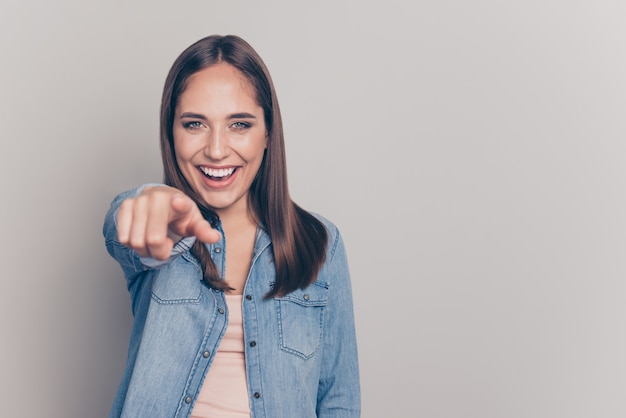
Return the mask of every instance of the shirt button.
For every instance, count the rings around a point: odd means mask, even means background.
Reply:
[[[224,312],[225,312],[223,308],[219,308],[218,311],[220,314],[224,314]]]
[[[252,300],[252,296],[250,295],[246,295],[246,299],[249,301]]]
[[[184,401],[186,402],[184,403],[190,404],[192,402],[192,398],[189,396],[187,396]]]
[[[304,294],[303,297],[304,300],[308,301],[310,300],[310,296],[308,294]]]
[[[256,392],[253,394],[254,398],[259,399],[261,396],[262,395],[258,392]]]
[[[256,342],[255,341],[251,341],[250,343],[250,347],[254,347],[256,346]]]
[[[220,247],[216,247],[215,249],[214,247],[214,252],[219,254],[222,251]]]
[[[208,358],[210,356],[210,352],[209,351],[205,351],[203,354],[204,359],[205,358]]]

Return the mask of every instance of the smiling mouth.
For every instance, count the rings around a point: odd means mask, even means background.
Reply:
[[[205,167],[199,167],[201,172],[208,178],[212,180],[219,181],[223,181],[231,177],[236,171],[236,167],[225,168],[221,169],[217,169]]]

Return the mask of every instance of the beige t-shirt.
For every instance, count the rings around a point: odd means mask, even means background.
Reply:
[[[242,295],[226,295],[229,317],[227,329],[205,379],[198,398],[192,411],[191,418],[250,418],[250,410],[245,366],[242,311]]]

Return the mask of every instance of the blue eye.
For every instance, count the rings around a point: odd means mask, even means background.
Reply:
[[[250,124],[245,122],[236,122],[231,125],[234,129],[235,129],[239,130],[249,128],[250,126]]]
[[[201,128],[202,127],[202,123],[197,121],[191,121],[183,123],[183,127],[186,129],[191,130],[197,130]]]

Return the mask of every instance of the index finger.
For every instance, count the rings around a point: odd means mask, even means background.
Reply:
[[[170,231],[182,237],[190,236],[194,236],[201,241],[207,243],[213,243],[219,241],[221,234],[211,226],[209,222],[204,219],[198,207],[192,199],[182,194],[177,194],[172,197],[171,204],[173,210],[170,216]]]

